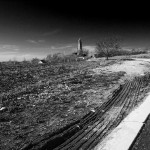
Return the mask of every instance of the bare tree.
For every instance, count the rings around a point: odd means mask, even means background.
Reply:
[[[114,56],[116,52],[120,49],[121,49],[120,44],[120,39],[116,38],[106,38],[100,41],[96,44],[96,53],[98,56],[102,56],[101,55],[105,57],[106,57],[107,61],[109,57]]]

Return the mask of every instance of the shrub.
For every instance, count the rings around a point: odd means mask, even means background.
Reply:
[[[53,64],[58,63],[64,63],[73,62],[80,61],[82,60],[77,58],[79,57],[75,54],[64,55],[60,53],[55,53],[57,54],[51,55],[52,54],[47,55],[46,59],[48,62]],[[89,52],[85,51],[85,55],[89,54],[87,53]]]
[[[41,61],[37,58],[33,58],[31,61],[32,64],[35,65],[39,63],[37,62]]]

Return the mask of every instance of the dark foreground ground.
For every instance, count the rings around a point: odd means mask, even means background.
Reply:
[[[150,115],[149,115],[142,128],[137,136],[135,140],[132,144],[129,150],[150,150]]]

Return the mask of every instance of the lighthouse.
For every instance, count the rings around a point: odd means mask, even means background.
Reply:
[[[79,37],[78,44],[78,49],[76,50],[78,50],[77,54],[80,55],[82,55],[82,42],[80,38]]]

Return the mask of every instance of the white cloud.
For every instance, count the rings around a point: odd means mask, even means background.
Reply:
[[[31,54],[19,54],[21,55],[17,55],[17,60],[20,61],[25,60],[23,59],[30,60],[31,60],[31,59],[36,57],[40,59],[43,59],[45,57],[41,55]]]
[[[87,46],[83,46],[83,48],[88,50],[91,51],[95,51],[95,48],[97,47],[88,45]]]
[[[49,36],[54,35],[60,32],[60,29],[58,29],[48,32],[43,33],[42,36]]]
[[[34,40],[27,40],[27,42],[35,44],[39,43],[38,42]]]
[[[9,51],[19,51],[20,50],[19,46],[15,45],[11,45],[8,44],[4,45],[0,45],[0,49],[1,53],[3,50],[4,52]]]
[[[65,49],[73,47],[72,45],[68,45],[64,46],[58,46],[60,47],[51,46],[50,49],[55,50],[65,50]]]
[[[17,52],[0,52],[0,61],[7,61],[11,59],[13,59],[17,56]]]
[[[19,52],[15,51],[2,51],[4,52],[0,52],[0,55],[4,55],[13,54],[17,54]]]
[[[28,39],[30,40],[25,40],[28,42],[34,44],[44,43],[46,41],[44,40],[34,40]]]
[[[44,43],[46,41],[44,40],[38,40],[39,43]]]
[[[45,58],[44,53],[38,53],[37,51],[35,52],[29,48],[28,49],[19,47],[15,45],[0,45],[0,61],[7,61],[11,59],[12,60],[22,61],[22,60],[26,59],[28,60],[36,57],[40,58],[44,58],[44,56]]]
[[[28,53],[22,54],[24,53],[19,53],[15,52],[17,53],[13,52],[15,53],[11,52],[0,52],[0,61],[4,61],[13,60],[21,61],[25,59],[27,60],[31,60],[31,59],[36,57],[40,59],[42,59],[46,56],[39,54],[34,54]]]

